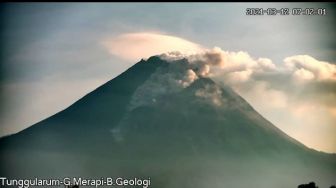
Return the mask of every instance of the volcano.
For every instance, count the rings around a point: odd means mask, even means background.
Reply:
[[[0,139],[0,176],[10,178],[31,178],[35,177],[46,178],[77,177],[136,177],[151,178],[151,187],[160,188],[210,188],[229,187],[233,188],[252,187],[264,188],[275,187],[295,187],[302,183],[313,181],[324,188],[336,183],[336,155],[312,150],[290,137],[264,118],[227,85],[217,83],[210,78],[193,73],[198,71],[196,67],[191,67],[188,59],[167,60],[157,55],[146,60],[142,60],[117,77],[111,80],[85,96],[64,110],[18,133]]]

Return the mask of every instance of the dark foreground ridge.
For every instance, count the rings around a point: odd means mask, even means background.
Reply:
[[[314,183],[316,182],[311,182],[307,184],[302,184],[297,187],[299,188],[320,188]],[[332,186],[329,187],[331,188],[336,188],[335,184],[334,186],[333,184]]]

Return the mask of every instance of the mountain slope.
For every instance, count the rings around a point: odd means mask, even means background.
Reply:
[[[119,76],[93,91],[63,111],[30,127],[22,132],[0,139],[1,176],[24,177],[41,176],[45,177],[76,176],[151,176],[155,187],[241,187],[245,186],[264,187],[278,187],[295,186],[300,183],[313,180],[322,185],[331,185],[336,171],[335,156],[321,153],[311,150],[288,136],[262,117],[243,99],[227,86],[219,85],[208,78],[200,77],[192,81],[184,75],[189,69],[189,62],[185,59],[169,62],[154,56],[145,61],[141,61]]]

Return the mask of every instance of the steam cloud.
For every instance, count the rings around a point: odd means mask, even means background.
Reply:
[[[302,90],[307,89],[312,91],[318,89],[319,95],[327,97],[323,99],[326,106],[334,103],[336,97],[334,92],[336,84],[336,65],[331,63],[317,60],[307,55],[298,55],[285,58],[283,65],[275,65],[269,58],[252,58],[247,52],[232,52],[224,51],[216,47],[216,48],[192,55],[186,55],[177,52],[161,54],[162,59],[173,61],[184,58],[188,59],[191,72],[196,74],[189,73],[184,77],[188,78],[188,85],[199,77],[209,77],[218,82],[222,82],[230,85],[239,92],[250,90],[270,92],[273,98],[282,98],[282,101],[286,101],[289,96],[285,95],[288,93],[296,100],[301,97],[301,93],[295,92],[295,90]],[[285,105],[279,103],[278,108]],[[272,106],[277,108],[277,105]]]

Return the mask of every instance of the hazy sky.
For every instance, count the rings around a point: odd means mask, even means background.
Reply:
[[[269,58],[276,67],[283,67],[284,59],[290,57],[286,62],[298,65],[301,60],[297,55],[308,55],[310,65],[304,69],[293,70],[293,74],[308,78],[312,75],[306,71],[314,65],[325,65],[326,74],[332,73],[336,61],[335,20],[336,4],[302,3],[289,4],[283,3],[254,4],[242,3],[121,3],[10,3],[1,5],[1,74],[0,81],[1,93],[0,136],[19,131],[67,107],[90,91],[119,74],[135,63],[138,56],[159,52],[163,50],[175,49],[182,50],[190,48],[198,49],[219,47],[224,51],[236,52],[245,51],[251,59]],[[334,76],[327,77],[316,77],[313,91],[306,85],[297,86],[289,80],[267,77],[261,82],[250,82],[239,85],[239,93],[245,98],[263,115],[286,133],[307,145],[316,149],[336,153],[336,104],[330,101],[336,101]],[[327,16],[246,16],[246,8],[253,7],[276,8],[306,8],[317,7],[326,8]],[[146,43],[138,43],[142,50],[137,52],[135,44],[146,37]],[[268,104],[280,100],[275,107]],[[151,51],[151,46],[159,51]],[[127,51],[132,52],[127,59]],[[275,87],[278,85],[286,85],[286,87]],[[252,88],[247,86],[253,84]]]

